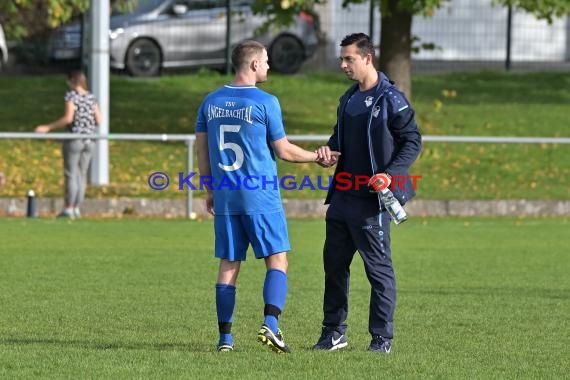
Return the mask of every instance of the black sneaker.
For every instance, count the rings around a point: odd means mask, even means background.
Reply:
[[[323,327],[321,336],[318,342],[313,346],[313,350],[329,350],[329,351],[341,349],[347,347],[348,344],[346,336],[335,329],[330,327]]]
[[[258,340],[265,345],[266,345],[273,351],[277,353],[290,353],[290,349],[285,343],[283,339],[283,334],[279,328],[275,335],[266,325],[262,325],[262,326],[258,333]]]
[[[370,352],[385,353],[390,353],[391,351],[391,340],[383,337],[379,335],[373,335],[372,338],[370,345],[368,348],[369,353]]]

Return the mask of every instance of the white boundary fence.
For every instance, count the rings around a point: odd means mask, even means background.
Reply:
[[[193,164],[195,135],[191,134],[124,134],[94,135],[80,135],[68,133],[52,133],[46,134],[11,132],[0,132],[0,139],[23,139],[46,140],[66,140],[75,139],[112,140],[151,141],[184,141],[188,147],[187,152],[187,173],[193,172]],[[557,137],[553,138],[545,137],[515,137],[499,136],[495,137],[475,136],[444,136],[426,135],[422,137],[423,142],[441,142],[464,143],[491,143],[558,144],[570,144],[570,137]],[[325,142],[329,140],[330,135],[288,135],[288,140],[301,142],[318,141]],[[186,217],[190,218],[192,211],[193,194],[192,190],[188,187],[186,201]]]

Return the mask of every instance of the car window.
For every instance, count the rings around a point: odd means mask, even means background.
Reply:
[[[192,1],[187,1],[189,9],[190,10],[204,10],[223,7],[224,9],[226,6],[226,1],[224,0],[190,0]]]
[[[235,6],[251,6],[253,2],[253,0],[232,0],[232,5]]]
[[[126,7],[128,11],[130,11],[133,13],[145,13],[151,11],[155,9],[166,0],[129,0]]]
[[[171,10],[173,6],[181,4],[182,5],[187,5],[188,11],[203,10],[207,10],[217,8],[226,8],[226,0],[179,0],[173,2],[170,8]],[[250,0],[232,0],[232,6],[240,6],[251,5],[252,1]]]

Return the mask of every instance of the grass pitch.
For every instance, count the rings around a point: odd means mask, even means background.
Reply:
[[[323,220],[291,220],[290,292],[281,324],[293,354],[278,356],[256,342],[256,333],[262,321],[263,262],[251,259],[244,263],[238,282],[237,303],[234,324],[236,352],[221,354],[214,351],[217,338],[214,297],[217,260],[213,258],[212,221],[160,220],[83,220],[79,221],[0,219],[1,242],[0,253],[0,378],[190,378],[194,379],[275,378],[462,378],[568,378],[570,331],[570,244],[569,219],[414,219],[393,229],[393,256],[399,286],[393,352],[389,356],[366,353],[369,287],[359,257],[355,257],[352,267],[348,350],[330,353],[309,351],[320,333],[323,274],[321,260],[324,225]]]

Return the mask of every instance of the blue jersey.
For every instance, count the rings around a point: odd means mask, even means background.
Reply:
[[[280,195],[275,156],[270,142],[285,137],[281,108],[276,97],[261,90],[254,86],[237,86],[227,85],[207,95],[198,111],[195,132],[207,132],[212,179],[201,177],[202,182],[211,181],[214,194],[214,213],[221,215],[256,214],[281,211],[283,208]]]

